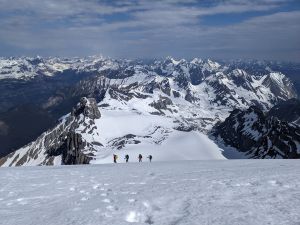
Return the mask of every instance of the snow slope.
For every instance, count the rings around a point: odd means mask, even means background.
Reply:
[[[147,115],[139,114],[133,111],[101,109],[102,117],[96,121],[96,126],[98,127],[99,135],[94,135],[92,140],[87,139],[91,137],[89,134],[85,139],[90,142],[96,141],[102,143],[106,147],[99,147],[94,160],[90,162],[94,164],[111,163],[113,158],[113,154],[117,154],[120,162],[124,162],[124,158],[127,153],[130,157],[131,161],[138,161],[137,157],[139,153],[146,157],[151,154],[156,161],[192,160],[207,160],[233,158],[243,158],[243,155],[235,151],[224,150],[220,148],[204,134],[196,131],[185,132],[172,129],[176,125],[173,118],[164,117],[150,114]],[[126,138],[124,139],[126,142],[121,150],[115,147],[115,140],[119,142],[119,138],[130,134],[134,135],[134,139]],[[226,151],[226,158],[222,154]],[[140,144],[135,144],[136,140]]]
[[[239,225],[274,224],[294,225],[300,223],[300,180],[300,164],[295,160],[218,160],[214,161],[193,161],[115,164],[80,166],[0,168],[0,212],[1,224],[10,225],[24,224],[29,225],[44,224],[78,225],[109,224],[125,225],[130,224],[192,225],[221,224]]]

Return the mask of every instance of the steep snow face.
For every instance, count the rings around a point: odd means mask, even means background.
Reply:
[[[296,92],[294,88],[289,79],[283,74],[279,72],[271,72],[271,73],[265,76],[264,77],[263,85],[264,85],[270,89],[272,93],[273,93],[281,99],[288,99],[293,98]]]
[[[295,225],[300,221],[300,201],[299,197],[300,175],[300,163],[295,160],[242,160],[220,161],[195,161],[138,163],[107,165],[16,168],[0,168],[0,211],[1,223],[6,225],[25,224],[36,224],[51,225],[56,224],[67,225],[72,224],[77,225],[88,224],[93,225],[106,224],[126,225],[131,223],[136,224],[162,224],[169,225],[173,224],[188,225],[210,224],[253,225],[269,224],[274,225],[280,224]]]

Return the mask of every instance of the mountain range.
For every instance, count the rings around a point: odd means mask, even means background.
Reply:
[[[145,155],[152,154],[156,160],[251,158],[299,158],[300,150],[299,105],[297,83],[294,72],[291,76],[286,75],[289,70],[297,71],[298,65],[263,61],[234,61],[226,62],[207,59],[179,60],[169,57],[165,59],[146,62],[134,60],[117,60],[100,56],[82,58],[0,58],[0,140],[3,144],[1,164],[5,166],[28,165],[43,165],[101,163],[111,162],[112,154],[117,154],[122,158],[126,154],[136,155],[141,152]]]

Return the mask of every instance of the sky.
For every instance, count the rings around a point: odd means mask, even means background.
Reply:
[[[223,59],[260,59],[294,61],[300,62],[300,0],[187,0],[183,1],[173,0],[81,0],[0,0],[0,56],[84,56],[100,54],[116,58],[135,58],[144,59],[170,56],[189,59],[193,57]]]

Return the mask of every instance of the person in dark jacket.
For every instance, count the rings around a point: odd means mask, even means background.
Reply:
[[[141,161],[142,163],[142,158],[143,158],[141,154],[139,154],[138,158],[140,163]]]
[[[150,155],[146,158],[149,158],[150,164],[152,160],[152,155]]]
[[[117,163],[117,158],[119,157],[115,154],[113,154],[113,159],[114,163]]]
[[[129,155],[127,153],[125,156],[126,163],[128,163],[129,159]]]

